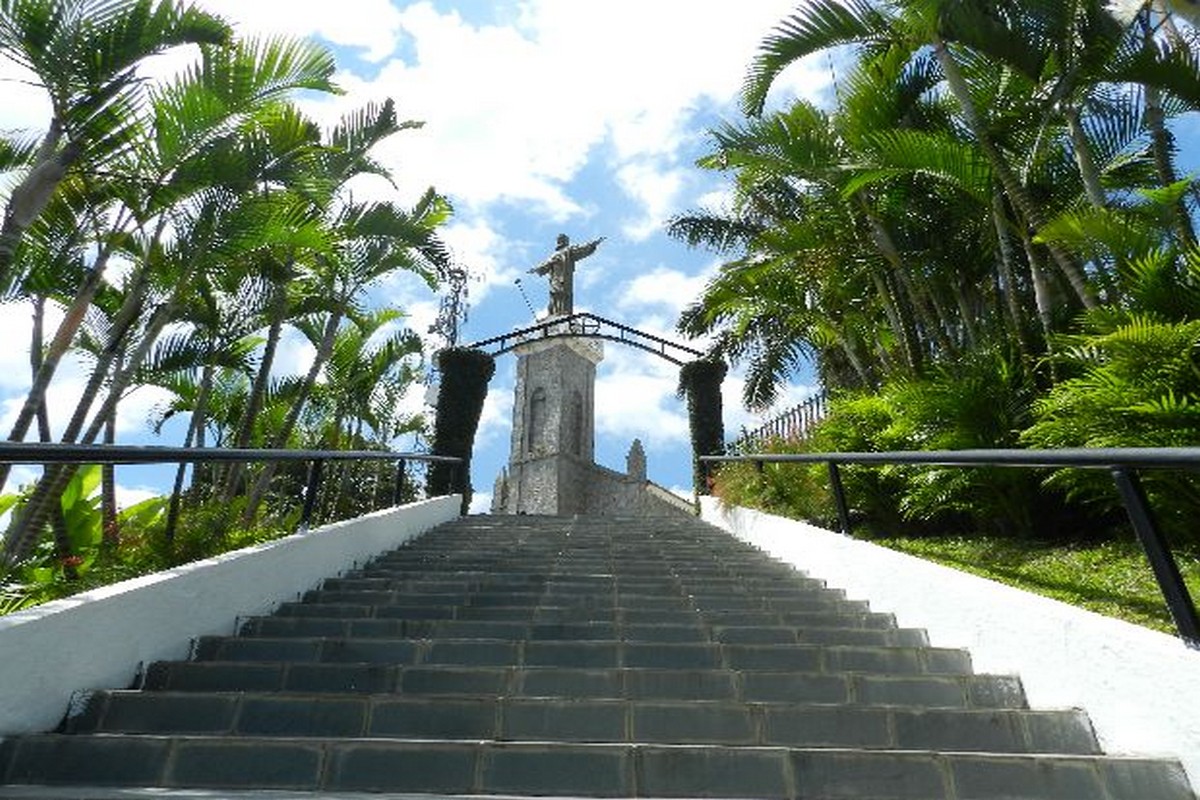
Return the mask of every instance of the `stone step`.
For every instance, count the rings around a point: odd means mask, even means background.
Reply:
[[[354,737],[461,740],[754,745],[1023,753],[1096,754],[1100,751],[1086,715],[1077,711],[921,709],[858,705],[801,705],[794,703],[740,703],[728,701],[597,700],[483,697],[467,699],[373,695],[336,697],[296,694],[98,692],[87,697],[83,711],[67,721],[64,733],[137,733],[271,736]]]
[[[395,739],[94,735],[85,737],[49,734],[10,740],[3,744],[6,783],[52,785],[70,783],[113,786],[392,792],[448,794],[639,797],[872,798],[876,800],[1000,800],[1004,798],[1102,798],[1106,800],[1195,800],[1177,761],[1080,755],[1046,755],[701,745],[570,744],[418,741]]]
[[[841,598],[832,593],[820,596],[758,597],[751,595],[702,596],[620,595],[559,594],[500,592],[441,594],[410,594],[400,591],[341,591],[313,590],[306,592],[300,605],[355,605],[397,609],[430,608],[480,608],[503,607],[536,609],[541,607],[602,609],[611,611],[638,610],[720,613],[728,612],[825,613],[862,614],[870,611],[866,602]]]
[[[343,618],[434,619],[502,620],[573,622],[606,621],[611,622],[692,624],[698,621],[720,625],[784,625],[883,629],[896,627],[893,615],[870,612],[864,604],[857,601],[844,601],[831,608],[792,610],[706,610],[536,605],[512,606],[438,606],[398,603],[386,606],[375,606],[358,603],[283,603],[275,612],[276,617]]]
[[[963,650],[926,647],[796,644],[749,644],[712,641],[559,640],[459,639],[441,638],[435,639],[205,636],[200,638],[193,649],[196,661],[290,662],[294,663],[439,664],[469,666],[557,666],[583,668],[639,667],[680,669],[793,670],[834,673],[935,674],[970,674],[970,656]]]
[[[493,667],[436,665],[410,666],[359,664],[302,664],[186,661],[153,663],[145,676],[143,689],[154,691],[213,692],[392,693],[408,695],[450,695],[470,697],[549,697],[601,699],[638,699],[733,700],[751,702],[839,703],[940,708],[1018,709],[1027,707],[1020,681],[1010,676],[982,675],[941,675],[909,676],[772,671],[629,668],[585,669],[562,667]]]
[[[464,639],[468,638],[542,641],[547,640],[623,640],[628,641],[808,644],[831,644],[920,647],[928,644],[926,633],[919,629],[870,629],[829,626],[741,625],[706,625],[701,621],[690,624],[621,624],[609,621],[563,622],[538,622],[519,620],[471,620],[353,619],[298,617],[262,617],[244,621],[238,635],[246,637],[340,637],[363,638]]]
[[[379,575],[346,576],[325,579],[321,588],[326,591],[397,591],[411,595],[434,594],[467,594],[485,591],[511,590],[521,594],[536,590],[546,594],[627,595],[652,595],[667,596],[721,594],[753,595],[767,597],[786,597],[830,594],[841,596],[841,591],[827,588],[823,582],[810,578],[797,578],[789,582],[719,581],[690,581],[672,577],[635,581],[613,579],[569,581],[543,581],[499,582],[482,579],[457,579],[453,581],[433,581],[400,575]]]

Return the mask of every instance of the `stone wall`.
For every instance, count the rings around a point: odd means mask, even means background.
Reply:
[[[608,469],[571,455],[557,455],[523,460],[509,464],[507,502],[494,502],[492,512],[564,515],[583,514],[606,516],[651,516],[696,514],[692,504],[649,481]]]

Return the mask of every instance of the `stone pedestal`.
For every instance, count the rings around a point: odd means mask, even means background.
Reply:
[[[603,358],[603,345],[597,340],[567,337],[557,337],[524,343],[513,350],[518,358],[514,405],[514,418],[505,496],[500,512],[537,514],[571,514],[583,512],[588,492],[586,484],[594,458],[594,391],[596,366]]]

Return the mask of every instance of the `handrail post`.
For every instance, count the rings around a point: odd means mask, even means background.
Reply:
[[[838,514],[842,534],[847,536],[851,535],[851,525],[849,511],[838,464],[830,459],[827,463],[831,489]]]
[[[305,497],[299,527],[300,532],[307,532],[316,503],[318,487],[320,483],[324,466],[324,459],[316,459],[310,463],[306,484]]]
[[[1128,468],[1117,466],[1112,468],[1111,473],[1135,532],[1147,556],[1180,636],[1188,646],[1194,649],[1200,649],[1200,623],[1195,606],[1164,536],[1158,527],[1150,510],[1145,493],[1136,474]]]
[[[393,495],[393,506],[399,506],[403,501],[403,496],[406,485],[406,461],[403,459],[398,459],[396,466],[396,471]]]

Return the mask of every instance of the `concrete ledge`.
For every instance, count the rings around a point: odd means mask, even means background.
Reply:
[[[1177,757],[1196,784],[1200,784],[1200,694],[1195,688],[1200,669],[1200,653],[1185,646],[1179,639],[865,542],[857,541],[815,526],[738,507],[723,509],[714,498],[701,498],[702,517],[773,556],[847,591],[849,597],[870,600],[873,610],[894,613],[900,626],[925,628],[934,646],[968,648],[977,672],[1019,673],[1033,708],[1080,707],[1088,711],[1105,752]]]
[[[205,634],[231,634],[237,617],[268,613],[281,602],[291,600],[320,581],[408,541],[436,525],[457,517],[461,500],[458,495],[423,501],[310,531],[59,600],[0,619],[0,735],[47,730],[59,723],[75,690],[126,687],[134,680],[139,663],[186,658],[192,638]]]

